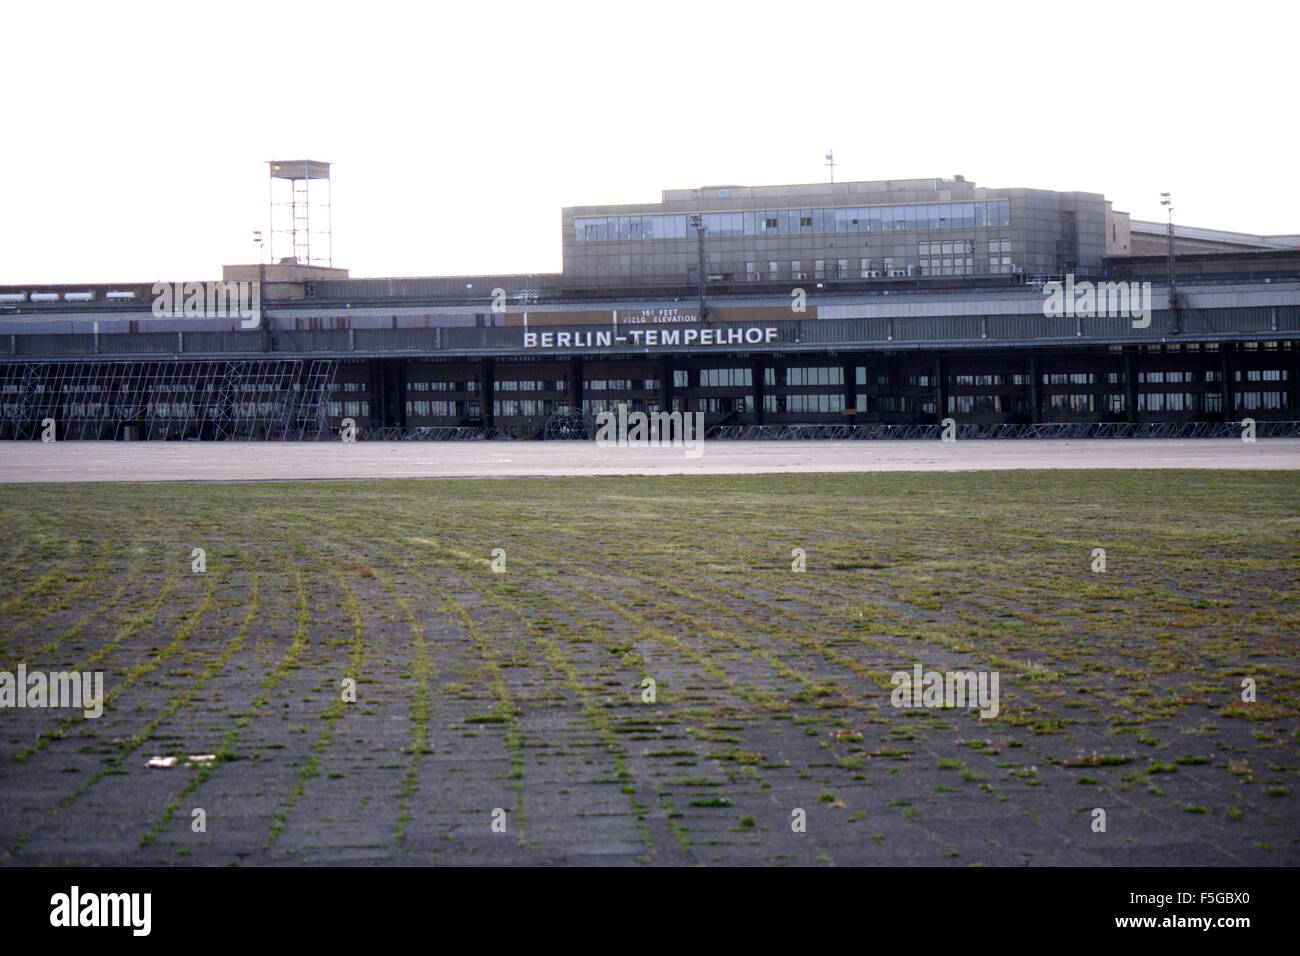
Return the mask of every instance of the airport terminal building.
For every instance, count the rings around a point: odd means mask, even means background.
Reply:
[[[781,428],[836,428],[862,438],[951,418],[963,425],[1054,423],[1290,422],[1300,417],[1300,236],[1255,236],[1204,229],[1175,228],[1172,261],[1166,224],[1133,222],[1098,193],[984,188],[958,178],[663,191],[660,203],[564,208],[560,274],[350,279],[345,270],[294,260],[224,268],[225,284],[190,282],[160,287],[149,284],[0,286],[0,437],[93,439],[304,438],[333,436],[351,418],[359,437],[557,437],[556,421],[580,420],[624,403],[633,411],[702,411],[715,436],[766,434]],[[256,310],[231,305],[255,284]]]

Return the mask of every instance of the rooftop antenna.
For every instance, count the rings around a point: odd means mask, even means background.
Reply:
[[[830,168],[830,181],[832,185],[834,182],[834,172],[835,162],[833,154],[833,149],[828,151],[825,157],[826,161],[825,165]]]

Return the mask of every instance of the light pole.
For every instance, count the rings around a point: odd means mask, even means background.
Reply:
[[[708,309],[706,298],[706,262],[704,237],[706,229],[701,214],[691,214],[689,219],[690,225],[697,231],[697,270],[699,305],[699,319],[701,323],[707,321]]]
[[[252,236],[253,240],[259,247],[259,272],[258,301],[263,303],[266,291],[266,261],[264,236],[262,230],[253,230]],[[263,351],[272,351],[272,342],[270,328],[270,319],[266,316],[264,306],[261,311],[260,322],[263,338]]]
[[[1176,288],[1175,269],[1175,231],[1172,216],[1173,209],[1171,194],[1167,192],[1161,192],[1161,205],[1167,208],[1168,217],[1167,234],[1167,271],[1171,334],[1180,334],[1180,314]]]

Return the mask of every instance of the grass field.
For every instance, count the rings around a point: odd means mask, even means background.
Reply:
[[[0,669],[103,671],[107,705],[99,720],[68,709],[0,708],[0,859],[10,864],[353,862],[514,863],[1295,864],[1300,857],[1300,475],[1294,472],[1055,471],[1002,473],[213,484],[0,486]],[[998,672],[1002,702],[996,719],[968,709],[893,707],[892,673],[925,669]],[[192,572],[191,549],[205,549],[206,573]],[[1094,548],[1106,549],[1106,572],[1092,571]],[[792,571],[793,548],[806,551],[806,572]],[[1257,700],[1242,702],[1244,678],[1255,681]],[[153,756],[180,758],[169,768],[146,767]],[[505,573],[492,570],[494,548],[504,549]]]

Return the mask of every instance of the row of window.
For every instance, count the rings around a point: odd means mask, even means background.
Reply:
[[[1077,393],[1073,394],[1052,394],[1046,397],[1046,409],[1055,412],[1086,412],[1120,414],[1125,410],[1125,400],[1123,394],[1110,393],[1106,394]]]
[[[947,406],[949,413],[966,415],[986,413],[990,414],[1008,412],[1011,396],[989,395],[965,395],[963,396],[949,396]]]
[[[455,401],[443,400],[415,400],[406,402],[406,413],[408,417],[442,416],[447,417],[461,417],[461,409],[464,403]]]
[[[824,367],[791,367],[784,369],[764,368],[764,384],[770,386],[784,385],[793,386],[803,386],[820,385],[827,386],[843,384],[843,369],[839,366]],[[752,369],[744,367],[736,368],[700,369],[698,381],[700,387],[752,387]],[[690,374],[688,370],[678,369],[674,371],[674,385],[678,388],[690,388]]]
[[[152,402],[133,408],[127,408],[102,402],[75,402],[60,405],[61,417],[70,418],[101,417],[110,409],[115,417],[137,417],[198,418],[204,406],[186,402]],[[236,418],[271,418],[283,410],[280,404],[272,402],[237,402],[229,405],[229,414]],[[16,412],[18,406],[6,406],[4,410]]]
[[[1204,370],[1151,370],[1138,372],[1138,382],[1144,384],[1180,384],[1204,382],[1208,384],[1222,383],[1222,374],[1219,369]],[[1042,379],[1044,384],[1058,385],[1071,384],[1118,384],[1126,381],[1123,372],[1105,373],[1063,373],[1043,374]],[[1234,370],[1234,380],[1252,382],[1268,381],[1281,382],[1289,380],[1289,369],[1249,369],[1245,370]],[[957,376],[954,380],[959,385],[961,376]]]
[[[479,391],[479,382],[475,379],[444,381],[440,380],[426,381],[408,381],[407,388],[411,391],[444,391],[473,393]],[[496,387],[501,387],[500,382]]]
[[[357,418],[369,418],[369,401],[329,401],[327,405],[327,415],[332,418],[342,418],[346,417]]]
[[[1194,393],[1140,393],[1137,397],[1137,407],[1139,411],[1169,412],[1196,411],[1216,412],[1222,410],[1221,393],[1213,392],[1200,394]],[[1198,404],[1198,397],[1203,398],[1203,404]]]
[[[1236,404],[1239,409],[1250,410],[1271,410],[1288,408],[1288,393],[1279,391],[1251,391],[1238,393],[1236,397]]]
[[[748,411],[748,404],[746,398],[699,398],[694,401],[692,411],[726,414],[733,412],[744,413]]]
[[[722,369],[700,369],[699,374],[699,384],[703,387],[752,387],[752,368],[724,368]]]
[[[555,411],[558,404],[556,400],[520,399],[506,399],[493,402],[494,415],[504,417],[529,416],[548,416]]]
[[[898,270],[893,257],[884,257],[873,261],[872,257],[859,257],[856,274],[852,269],[849,259],[837,259],[828,266],[825,259],[812,259],[812,279],[867,278],[894,275]],[[805,260],[790,260],[790,272],[788,278],[796,280],[809,279],[809,274],[805,269]],[[758,268],[759,264],[750,260],[746,264],[746,281],[757,281],[764,278],[764,273]],[[783,279],[779,260],[768,260],[766,278],[770,280]]]
[[[784,399],[786,413],[808,413],[813,412],[822,413],[841,412],[844,407],[844,397],[840,394],[788,394],[783,396],[765,395],[765,408],[770,411],[777,412],[779,400]]]
[[[701,213],[701,224],[709,236],[762,236],[1005,226],[1010,224],[1009,202],[1004,200],[949,203],[932,203],[709,213]],[[682,239],[692,234],[689,214],[641,215],[575,218],[575,236],[578,241],[660,239]]]
[[[936,414],[936,402],[931,398],[920,396],[871,396],[857,395],[856,400],[856,411],[866,413],[884,413],[925,414],[932,415]]]
[[[495,381],[494,386],[495,391],[566,391],[568,387],[568,381],[563,379],[559,380],[516,380],[504,379]]]
[[[921,275],[926,276],[953,275],[972,275],[976,273],[975,259],[971,256],[961,257],[922,257],[918,264]],[[1010,261],[1008,256],[1008,266]]]
[[[970,387],[981,386],[1004,386],[1009,384],[1017,386],[1029,385],[1029,376],[1025,374],[1014,374],[1009,376],[1002,374],[979,374],[977,375],[956,375],[951,377],[952,384],[957,387],[966,386]],[[887,384],[887,376],[880,376],[884,380],[879,384]],[[859,375],[859,382],[861,385],[863,376]],[[859,372],[865,371],[859,368]]]
[[[589,391],[626,391],[637,390],[658,391],[660,387],[660,379],[593,379],[584,381],[584,390]]]
[[[214,382],[188,383],[142,383],[136,392],[155,394],[189,394],[199,392],[243,392],[279,392],[298,391],[299,383],[284,384],[272,382],[245,382],[228,385]],[[60,393],[94,394],[114,391],[111,385],[91,382],[81,383],[62,383],[59,388]],[[4,393],[18,393],[22,388],[17,383],[4,386]],[[124,382],[118,384],[118,393],[131,393],[132,385]],[[46,391],[43,384],[38,384],[32,391],[39,393]]]
[[[786,385],[792,386],[807,385],[843,385],[843,368],[838,366],[830,367],[810,367],[800,368],[792,367],[786,369]]]
[[[659,401],[640,399],[610,399],[589,399],[583,401],[583,411],[590,415],[597,415],[603,412],[617,412],[620,404],[627,408],[628,413],[637,412],[656,412],[660,410],[660,405]]]
[[[1289,381],[1289,369],[1250,369],[1244,371],[1235,369],[1234,380],[1239,382],[1243,380],[1243,373],[1246,381]]]

